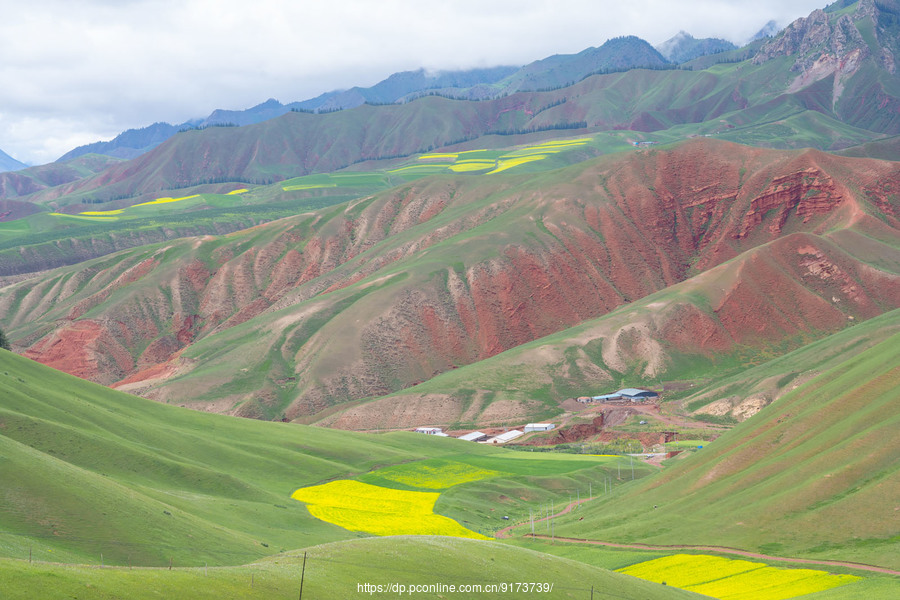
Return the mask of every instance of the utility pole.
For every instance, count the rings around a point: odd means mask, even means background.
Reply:
[[[305,575],[305,568],[307,556],[307,552],[304,552],[303,565],[302,563],[301,580],[300,585],[299,600],[302,600],[302,594]]]

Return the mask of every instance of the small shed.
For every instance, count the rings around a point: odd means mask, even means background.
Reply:
[[[551,423],[530,423],[525,426],[524,431],[526,433],[530,432],[543,431],[548,431],[554,429],[555,425]]]
[[[506,443],[524,435],[524,432],[519,430],[511,430],[490,439],[485,443],[496,444],[501,444]]]
[[[458,437],[458,439],[467,441],[478,442],[482,441],[488,438],[489,436],[479,431],[475,431]]]
[[[415,430],[416,433],[419,433],[431,435],[437,435],[442,433],[442,429],[437,427],[417,427]]]

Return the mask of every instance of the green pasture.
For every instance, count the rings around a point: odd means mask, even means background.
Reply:
[[[557,557],[506,544],[439,537],[418,536],[353,540],[313,546],[284,553],[245,565],[232,567],[178,567],[157,569],[32,563],[25,560],[0,559],[0,588],[9,600],[30,599],[35,597],[126,598],[263,598],[267,600],[299,597],[302,580],[304,598],[341,599],[352,597],[393,598],[414,596],[426,598],[455,597],[521,598],[524,592],[515,583],[546,584],[540,594],[530,589],[528,594],[553,599],[586,598],[593,592],[595,598],[649,600],[701,598],[694,594],[648,582],[585,564],[575,559]],[[412,585],[504,586],[508,591],[443,594],[438,590],[410,592]],[[365,584],[385,586],[382,591],[366,591]],[[407,586],[402,595],[392,584]]]
[[[8,483],[0,513],[0,556],[92,564],[162,566],[172,561],[182,566],[241,564],[276,552],[360,536],[311,517],[303,504],[289,499],[296,489],[342,478],[354,478],[388,487],[420,489],[390,475],[455,472],[438,503],[437,512],[491,533],[502,525],[495,507],[507,485],[517,490],[516,502],[502,506],[510,515],[536,511],[541,503],[565,504],[571,496],[613,485],[615,457],[579,457],[565,460],[412,433],[365,435],[313,427],[242,419],[186,410],[130,396],[52,370],[3,350],[0,354],[0,447],[0,476]],[[637,478],[648,473],[638,467]]]
[[[0,546],[4,555],[22,557],[30,549],[36,559],[51,560],[61,555],[66,559],[99,564],[102,554],[107,564],[162,565],[173,559],[183,565],[212,564],[237,564],[283,550],[356,535],[311,518],[302,505],[289,499],[296,488],[368,471],[378,465],[443,454],[441,440],[424,440],[413,434],[372,437],[327,430],[222,417],[175,408],[119,393],[61,374],[4,351],[0,357],[0,429],[4,460],[0,461],[0,478],[17,484],[5,489],[6,501],[0,511]]]
[[[579,522],[569,516],[560,517],[559,535],[585,536],[614,541],[659,544],[709,544],[743,548],[771,554],[851,561],[897,568],[897,532],[891,528],[894,507],[883,499],[900,493],[896,456],[900,448],[893,432],[900,424],[896,408],[900,334],[895,334],[825,370],[684,460],[676,461],[659,476],[616,491],[611,498],[592,503]]]
[[[860,468],[874,476],[856,491],[804,509],[802,519],[827,519],[833,529],[832,507],[846,515],[877,509],[885,485],[892,486],[890,436],[877,448],[860,422],[895,428],[889,409],[891,386],[880,392],[899,345],[895,336],[793,392],[782,408],[761,412],[763,427],[789,410],[792,423],[804,423],[803,440],[825,440],[835,450],[820,462],[810,441],[740,470],[737,490],[731,478],[689,492],[704,464],[730,464],[756,424],[747,422],[695,455],[662,473],[629,458],[521,452],[411,433],[365,435],[192,412],[121,394],[53,371],[7,352],[0,352],[0,477],[7,482],[0,526],[0,585],[21,595],[36,589],[91,598],[171,596],[201,582],[208,593],[277,596],[297,593],[298,548],[309,548],[309,591],[327,579],[338,592],[375,572],[406,571],[410,582],[426,582],[429,571],[418,572],[403,561],[439,565],[444,573],[474,572],[472,560],[491,562],[479,549],[490,548],[493,572],[529,568],[527,555],[471,541],[422,538],[366,538],[309,517],[304,505],[288,498],[295,488],[347,477],[389,487],[412,487],[404,477],[439,472],[486,475],[444,487],[435,511],[487,535],[514,523],[514,545],[548,554],[561,554],[582,564],[563,568],[584,581],[579,569],[617,568],[652,558],[655,553],[583,549],[521,538],[535,518],[535,533],[647,543],[718,543],[778,554],[838,558],[878,564],[890,555],[890,542],[821,540],[823,527],[815,526],[807,535],[820,536],[818,551],[798,533],[778,534],[793,525],[790,515],[779,515],[778,528],[756,538],[735,535],[735,525],[723,522],[722,516],[746,513],[761,527],[772,506],[752,499],[758,495],[781,506],[796,506],[800,486],[814,489],[824,463],[834,476],[846,480],[856,469],[853,450],[860,444],[875,451]],[[821,418],[822,398],[835,398],[844,407],[857,393],[853,383],[873,375],[875,383],[866,387],[867,403],[842,424]],[[896,578],[868,574],[851,589],[874,594],[896,589]],[[571,513],[540,521],[571,501],[589,499]],[[327,570],[327,555],[343,570],[350,564],[366,566],[341,576]],[[787,486],[773,466],[781,461],[795,466],[787,473],[796,486]],[[848,586],[809,597],[853,598]],[[785,491],[758,493],[754,487],[770,480]],[[657,585],[633,596],[653,598],[648,590],[680,593]],[[781,423],[773,433],[792,439]],[[627,585],[616,582],[615,591],[621,598]],[[847,525],[864,534],[860,520]],[[555,578],[550,567],[535,571]],[[442,556],[423,562],[430,551]],[[368,552],[369,561],[352,558]],[[814,419],[821,432],[808,429]]]

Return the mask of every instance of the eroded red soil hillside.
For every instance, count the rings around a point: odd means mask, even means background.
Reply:
[[[772,151],[700,139],[667,151],[646,151],[584,163],[552,175],[439,178],[420,181],[343,207],[297,216],[225,236],[190,239],[124,252],[52,273],[0,291],[0,311],[6,312],[12,339],[27,355],[85,377],[157,398],[256,417],[298,417],[323,411],[333,404],[389,393],[596,317],[718,266],[708,308],[683,304],[630,342],[623,336],[605,367],[616,368],[615,353],[651,353],[661,343],[688,351],[717,352],[739,344],[767,344],[797,333],[834,331],[850,316],[863,319],[900,305],[896,258],[885,257],[885,248],[897,248],[899,174],[894,163],[837,157],[819,152]],[[744,255],[765,245],[766,252]]]

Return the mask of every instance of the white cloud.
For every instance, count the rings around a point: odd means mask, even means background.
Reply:
[[[37,0],[27,4],[0,0],[0,81],[0,149],[28,163],[49,162],[79,144],[108,139],[123,130],[163,120],[174,123],[205,116],[215,108],[241,109],[273,97],[285,102],[305,99],[338,88],[373,84],[396,71],[419,68],[465,68],[503,64],[523,64],[557,53],[573,53],[616,36],[634,34],[656,45],[683,29],[698,37],[717,36],[741,43],[771,18],[784,24],[824,5],[814,0],[744,2],[736,0],[632,0],[628,2],[573,0],[563,3],[540,0],[448,0],[440,3],[415,0],[337,0],[313,3],[284,0]]]

